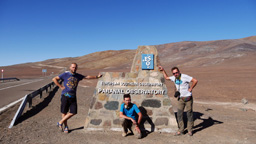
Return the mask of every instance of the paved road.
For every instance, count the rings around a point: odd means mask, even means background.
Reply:
[[[0,83],[0,108],[1,108],[25,96],[25,95],[30,93],[51,82],[52,78],[53,77],[45,77],[47,78],[31,79],[21,79],[20,81],[16,81]]]

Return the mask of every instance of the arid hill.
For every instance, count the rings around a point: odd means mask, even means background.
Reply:
[[[255,58],[256,46],[256,36],[245,38],[244,39],[224,40],[211,41],[199,42],[195,42],[189,41],[174,43],[159,45],[157,46],[160,53],[160,60],[163,65],[177,65],[189,67],[196,67],[215,66],[230,65],[230,61],[246,61],[251,62],[249,65],[251,64],[255,66],[253,62],[256,59],[251,59],[251,56]],[[239,66],[244,64],[238,63]]]
[[[230,65],[230,61],[241,62],[247,61],[246,62],[255,66],[253,62],[256,59],[250,58],[255,56],[256,50],[256,36],[241,39],[227,40],[208,41],[202,42],[188,41],[173,43],[158,45],[156,46],[160,55],[160,59],[161,63],[165,66],[170,65],[175,66],[175,65],[187,67],[197,67]],[[131,64],[136,50],[128,50],[114,51],[111,50],[107,51],[98,52],[79,57],[71,58],[65,58],[48,60],[36,63],[34,64],[39,64],[66,67],[69,63],[73,61],[78,63],[80,68],[85,69],[130,69]],[[238,63],[238,65],[243,65],[245,64]]]
[[[197,98],[208,100],[227,101],[239,101],[244,97],[252,101],[256,102],[256,96],[255,92],[256,88],[255,74],[256,70],[256,36],[239,39],[207,41],[195,42],[197,41],[188,41],[157,45],[156,46],[158,50],[161,65],[166,69],[168,74],[171,74],[170,69],[174,66],[178,66],[182,72],[191,75],[199,80],[199,84],[194,93]],[[42,76],[42,69],[47,69],[47,75],[54,74],[58,74],[68,68],[71,62],[76,62],[79,66],[79,73],[95,75],[100,72],[113,71],[121,71],[125,72],[129,71],[135,54],[136,50],[124,50],[116,51],[110,50],[90,54],[79,57],[54,59],[33,63],[29,63],[4,67],[5,71],[5,77],[16,77],[20,78],[37,77]],[[171,81],[166,83],[171,87]]]
[[[183,68],[194,67],[238,67],[256,67],[255,59],[256,60],[255,53],[256,55],[256,36],[246,37],[247,38],[226,40],[206,41],[199,42],[193,41],[187,41],[157,45],[156,46],[158,50],[161,64],[169,67],[174,66],[178,66]],[[106,51],[97,52],[82,56],[78,57],[71,57],[55,59],[51,59],[39,62],[16,65],[4,67],[0,67],[5,69],[7,77],[42,76],[42,69],[47,69],[48,75],[54,72],[55,74],[59,72],[63,71],[63,69],[68,67],[71,62],[76,62],[79,66],[79,70],[84,71],[88,71],[97,69],[103,71],[129,71],[133,60],[134,55],[137,50],[121,50],[117,51],[111,50]]]

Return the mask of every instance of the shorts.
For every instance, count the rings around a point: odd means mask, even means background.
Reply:
[[[75,114],[77,114],[77,101],[76,97],[74,98],[70,98],[66,96],[62,95],[61,98],[61,113],[66,114],[70,109],[70,113]]]

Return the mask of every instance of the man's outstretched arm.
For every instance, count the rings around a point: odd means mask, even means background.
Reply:
[[[96,79],[102,77],[102,75],[100,74],[96,76],[92,76],[88,75],[85,77],[83,78],[86,79]]]
[[[159,66],[159,70],[162,71],[164,76],[166,80],[169,80],[170,79],[166,72],[162,66]]]

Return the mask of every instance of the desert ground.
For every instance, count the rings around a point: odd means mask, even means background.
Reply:
[[[91,101],[97,80],[85,80],[81,82],[78,91],[78,114],[69,120],[69,126],[71,130],[69,134],[65,134],[59,131],[55,124],[60,120],[60,91],[57,87],[49,93],[44,94],[43,99],[36,98],[32,109],[26,109],[22,116],[14,127],[10,129],[8,127],[18,107],[18,104],[1,113],[0,118],[0,127],[1,131],[0,138],[0,143],[129,143],[131,142],[148,143],[209,143],[252,144],[256,142],[256,118],[255,114],[256,108],[255,102],[249,100],[248,104],[241,103],[241,96],[235,92],[235,87],[233,90],[234,95],[221,98],[210,91],[209,86],[203,86],[209,80],[204,80],[205,75],[211,75],[213,82],[211,86],[211,90],[223,89],[218,84],[218,77],[219,73],[215,72],[213,73],[202,71],[198,74],[194,71],[186,71],[199,80],[198,86],[194,90],[194,135],[191,137],[187,135],[179,136],[175,136],[171,133],[160,133],[156,132],[150,133],[144,133],[142,139],[137,139],[131,135],[125,138],[121,136],[121,132],[107,131],[85,131],[83,128],[86,116],[89,109],[89,102]],[[173,86],[171,82],[167,81],[166,83],[168,87],[169,93],[175,112],[177,111],[176,106],[176,99],[172,97],[173,93]],[[203,91],[208,91],[209,95],[202,95]],[[256,78],[252,73],[250,79]],[[230,77],[234,77],[234,74],[230,73]],[[249,72],[241,72],[241,74],[248,73],[249,76]],[[229,79],[227,76],[224,80]],[[248,87],[249,92],[250,87]]]

